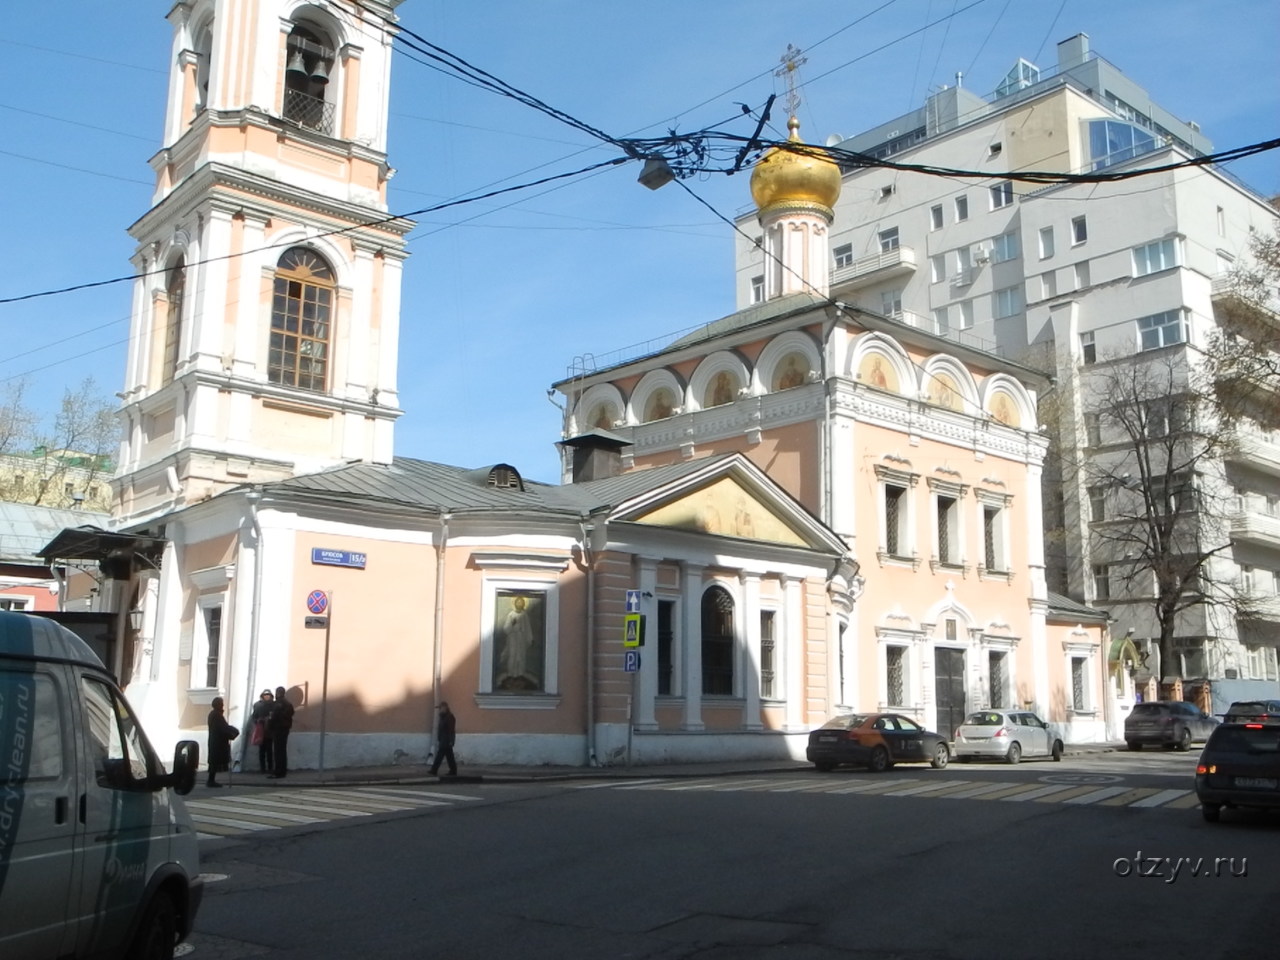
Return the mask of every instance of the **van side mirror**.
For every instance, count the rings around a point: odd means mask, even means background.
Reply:
[[[177,743],[174,753],[173,772],[167,779],[166,785],[171,786],[179,795],[186,795],[194,788],[199,760],[199,746],[197,742],[192,740],[185,740]]]

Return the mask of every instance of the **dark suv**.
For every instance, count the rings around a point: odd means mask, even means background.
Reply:
[[[1187,751],[1193,741],[1206,741],[1219,722],[1187,701],[1154,701],[1136,704],[1124,722],[1124,738],[1130,750],[1141,750],[1144,745],[1152,744]]]
[[[1220,725],[1210,738],[1200,757],[1195,778],[1196,790],[1204,820],[1217,822],[1222,807],[1280,808],[1280,725],[1257,723],[1232,723]]]
[[[1280,723],[1280,701],[1267,699],[1233,702],[1225,715],[1224,722],[1229,723]]]

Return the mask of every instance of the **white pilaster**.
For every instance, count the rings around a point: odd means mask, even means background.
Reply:
[[[701,647],[701,607],[703,566],[686,562],[683,568],[683,620],[681,640],[684,686],[684,714],[682,729],[697,731],[704,729],[701,714],[702,692]]]
[[[783,578],[782,583],[785,601],[781,638],[785,655],[784,681],[786,690],[786,729],[791,730],[805,729],[806,725],[806,686],[804,617],[802,581],[792,578]]]
[[[763,728],[760,694],[760,671],[761,645],[760,622],[761,618],[760,599],[760,574],[743,572],[739,575],[743,594],[742,612],[743,662],[743,728],[750,730],[758,730]]]
[[[635,682],[637,687],[634,721],[637,730],[657,730],[655,704],[658,682],[658,649],[657,628],[658,624],[657,577],[657,557],[638,557],[638,587],[641,592],[641,610],[646,619],[646,634],[645,645],[641,652],[641,663],[638,677]]]

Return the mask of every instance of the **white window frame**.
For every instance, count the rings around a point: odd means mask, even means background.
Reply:
[[[1040,275],[1041,291],[1042,299],[1051,299],[1057,297],[1057,276],[1055,270],[1050,270]]]
[[[931,276],[931,283],[937,283],[944,282],[947,276],[946,269],[946,258],[945,254],[936,254],[929,257]]]
[[[23,595],[6,593],[0,595],[0,610],[7,611],[20,612],[34,610],[35,601],[35,597],[31,595]]]
[[[900,248],[900,236],[898,227],[894,226],[878,231],[877,236],[879,251],[882,253],[887,253]]]
[[[759,609],[760,629],[759,642],[760,656],[759,697],[770,702],[786,700],[785,672],[784,668],[786,661],[783,625],[786,619],[782,608],[772,604],[761,604]],[[773,648],[773,684],[772,691],[766,695],[764,684],[764,618],[766,614],[772,616]]]
[[[933,554],[938,568],[946,570],[965,570],[967,560],[964,514],[964,502],[968,489],[968,485],[929,476],[926,481],[930,491],[930,498],[933,521]],[[941,536],[944,519],[940,502],[944,497],[952,502],[947,521],[948,540],[950,556],[944,559],[941,552]]]
[[[1013,205],[1014,199],[1013,182],[1008,179],[989,186],[990,208],[993,211]]]
[[[992,291],[992,313],[993,319],[1003,319],[1016,316],[1023,312],[1025,308],[1025,304],[1021,286],[1016,285]]]
[[[1084,365],[1093,365],[1097,360],[1096,338],[1094,331],[1086,331],[1079,334],[1079,339],[1081,351],[1081,360]]]
[[[934,333],[938,335],[945,335],[950,328],[949,306],[942,306],[933,310],[933,315]]]
[[[877,501],[879,546],[878,555],[881,562],[898,565],[910,564],[914,568],[919,565],[919,556],[916,548],[916,520],[914,506],[914,490],[919,479],[919,474],[876,463],[874,469],[877,479]],[[899,503],[897,538],[898,552],[890,553],[888,549],[887,499],[886,492],[889,485],[903,490]]]
[[[227,593],[201,595],[197,599],[195,620],[193,625],[189,683],[189,691],[222,691],[227,661],[226,657],[229,621],[228,616]],[[206,684],[210,646],[208,627],[209,612],[218,608],[220,618],[218,643],[217,682],[211,686]],[[203,682],[196,684],[197,678]]]
[[[963,300],[958,303],[961,321],[958,329],[966,330],[972,328],[974,324],[974,319],[973,304],[972,300]]]
[[[1087,218],[1084,214],[1071,219],[1071,230],[1072,246],[1077,246],[1086,242],[1088,238]]]
[[[1097,666],[1098,646],[1084,639],[1069,639],[1063,642],[1065,676],[1069,687],[1064,696],[1069,714],[1089,716],[1098,714],[1100,701],[1097,686],[1099,681]],[[1074,663],[1077,659],[1082,661],[1081,670],[1083,677],[1083,691],[1084,702],[1082,706],[1077,706],[1074,697]]]
[[[902,302],[904,293],[904,288],[896,288],[888,290],[881,291],[882,313],[885,317],[901,318],[903,314]]]
[[[750,278],[750,303],[755,304],[763,302],[765,290],[765,278],[762,274]]]
[[[834,269],[840,269],[852,266],[854,262],[853,249],[851,242],[834,247],[833,251]]]
[[[480,648],[477,704],[483,708],[554,709],[559,703],[558,670],[559,580],[537,577],[484,577],[481,591]],[[546,615],[546,643],[544,661],[544,691],[522,694],[512,694],[493,690],[493,670],[496,647],[495,639],[497,628],[494,613],[498,591],[543,592]]]
[[[1007,262],[1018,258],[1020,254],[1020,247],[1018,235],[1015,231],[994,237],[992,241],[992,262],[997,263]]]
[[[1113,599],[1111,568],[1110,563],[1092,564],[1090,570],[1091,583],[1095,601],[1108,601]]]
[[[912,647],[906,643],[882,643],[880,680],[882,687],[881,699],[887,707],[909,708],[911,701],[911,679],[912,675],[911,660]],[[888,652],[892,649],[901,651],[902,665],[902,703],[893,703],[890,695],[888,668],[890,656]]]
[[[1073,277],[1076,290],[1081,290],[1091,285],[1090,267],[1088,260],[1083,260],[1073,264]]]
[[[930,230],[936,230],[941,229],[944,224],[944,212],[942,204],[937,204],[930,207]]]
[[[979,572],[981,577],[1010,580],[1013,576],[1010,538],[1012,495],[976,487],[975,494],[977,502],[977,527],[979,538]],[[986,548],[986,519],[988,510],[994,511],[993,550],[992,564],[987,564],[988,558]]]
[[[672,632],[671,659],[672,665],[670,691],[664,694],[654,693],[659,697],[680,697],[684,695],[683,644],[683,609],[685,601],[682,592],[659,592],[656,601],[672,603]],[[650,636],[646,636],[646,646],[652,644],[654,663],[659,664],[657,645],[658,637],[657,605],[655,602],[654,613],[654,621]],[[655,679],[655,692],[657,689],[657,680]]]
[[[967,196],[966,194],[959,194],[954,199],[954,210],[955,222],[962,222],[968,220],[970,215],[969,210]]]
[[[1041,259],[1047,259],[1053,257],[1055,253],[1054,231],[1052,226],[1047,226],[1040,229],[1039,234],[1039,255]]]
[[[1187,321],[1185,312],[1180,308],[1138,318],[1135,322],[1136,326],[1139,353],[1154,350],[1187,342]],[[1172,339],[1167,335],[1171,330],[1176,336]],[[1155,334],[1149,338],[1147,334]]]
[[[1180,265],[1179,239],[1171,237],[1136,247],[1132,249],[1132,275],[1136,278],[1150,275],[1172,269]]]

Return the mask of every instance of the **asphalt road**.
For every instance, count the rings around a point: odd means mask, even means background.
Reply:
[[[831,960],[835,958],[1182,957],[1200,959],[1253,957],[1280,933],[1280,816],[1226,814],[1221,825],[1206,824],[1184,796],[1196,755],[1143,752],[1037,764],[900,767],[880,776],[852,770],[716,777],[326,790],[296,797],[274,795],[300,822],[263,823],[280,812],[216,816],[232,799],[212,801],[204,816],[255,827],[224,826],[202,846],[203,868],[212,875],[189,955],[200,958],[641,958],[717,960]]]

